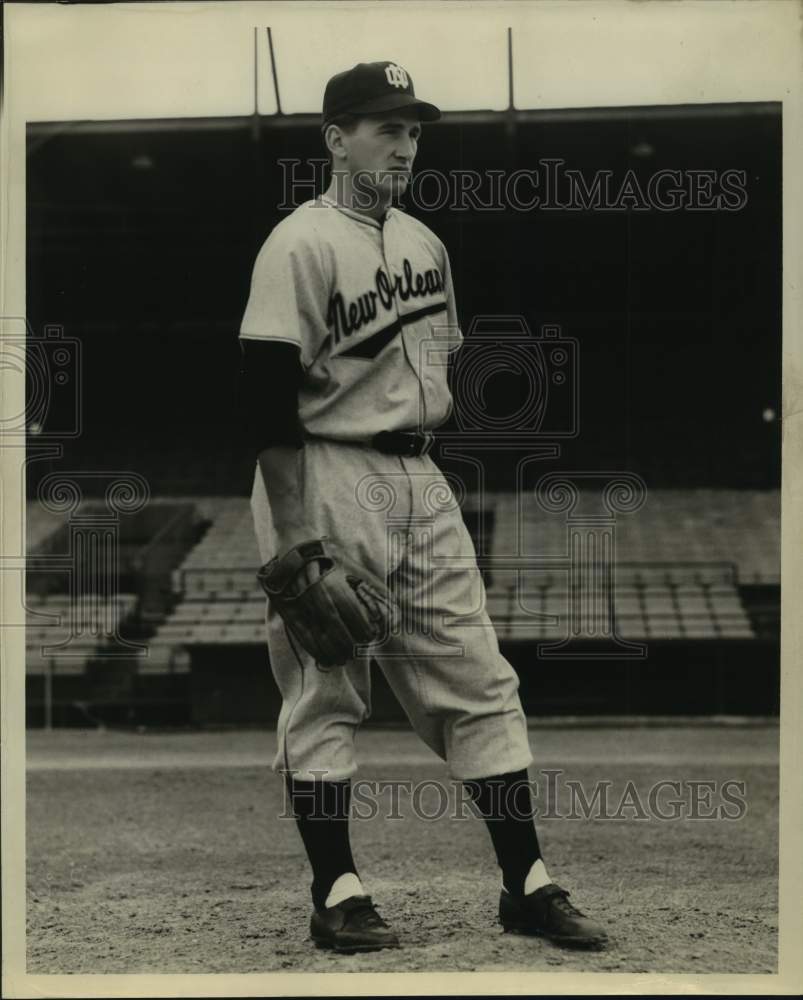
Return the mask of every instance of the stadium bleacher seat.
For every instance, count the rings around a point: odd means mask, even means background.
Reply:
[[[651,490],[641,510],[617,517],[614,610],[617,635],[631,640],[655,640],[749,638],[754,634],[737,587],[743,583],[778,583],[780,556],[780,503],[778,491],[699,490]],[[196,644],[264,643],[265,600],[254,575],[260,561],[247,497],[191,497],[210,528],[171,575],[176,604],[155,629],[138,669],[145,674],[188,670],[186,650]],[[502,641],[558,641],[568,633],[569,596],[567,574],[554,568],[523,572],[519,591],[516,573],[494,568],[485,605]],[[492,556],[519,553],[560,556],[567,550],[566,514],[541,511],[533,494],[517,497],[494,492],[485,498],[485,508],[492,510],[494,527],[489,551]],[[68,608],[66,595],[29,596],[29,647],[53,642],[53,622],[35,616],[63,613]],[[28,539],[43,538],[59,523],[31,512],[29,504]],[[467,495],[465,509],[477,509],[477,496]],[[581,495],[581,504],[591,504],[594,498]]]
[[[75,674],[83,672],[88,662],[102,653],[108,632],[123,625],[136,608],[136,595],[122,593],[110,599],[104,595],[88,593],[78,595],[75,600],[66,594],[30,595],[27,601],[26,618],[26,674],[36,675],[45,673],[50,665],[57,674]]]
[[[730,562],[738,567],[740,581],[744,583],[778,583],[780,576],[780,496],[777,490],[690,489],[686,490],[650,490],[643,506],[637,512],[617,517],[617,550],[620,561],[638,563],[683,561],[690,562]],[[565,514],[548,513],[540,509],[533,494],[516,497],[505,494],[491,494],[487,501],[495,507],[496,541],[503,551],[515,551],[517,537],[522,534],[524,551],[557,554],[565,549]],[[522,525],[516,522],[516,508],[521,509]],[[581,493],[580,505],[588,505],[589,499]]]

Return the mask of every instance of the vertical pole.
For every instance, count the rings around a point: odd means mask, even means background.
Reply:
[[[271,27],[267,26],[267,34],[273,81],[276,103],[276,115],[283,115],[281,106],[277,70],[273,44]]]

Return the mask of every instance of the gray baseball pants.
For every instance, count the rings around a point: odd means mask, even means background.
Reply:
[[[371,711],[370,657],[374,657],[420,738],[447,763],[452,778],[466,780],[520,770],[532,763],[525,717],[519,700],[517,674],[500,652],[495,631],[485,609],[485,590],[471,539],[450,486],[428,455],[413,458],[385,455],[366,446],[314,438],[299,450],[299,475],[305,511],[318,536],[328,535],[358,563],[389,583],[402,611],[399,628],[344,666],[324,672],[287,631],[280,617],[267,605],[267,638],[271,667],[282,698],[273,770],[292,770],[300,780],[344,780],[356,772],[354,736]],[[264,563],[278,553],[262,472],[256,467],[251,504],[261,559]]]

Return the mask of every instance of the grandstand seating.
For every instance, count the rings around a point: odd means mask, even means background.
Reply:
[[[735,586],[706,579],[696,584],[678,583],[675,579],[671,583],[639,585],[628,583],[617,584],[614,600],[615,632],[623,639],[729,639],[752,638],[754,633]],[[516,641],[559,639],[566,629],[565,619],[570,597],[565,587],[545,587],[535,591],[516,591],[515,583],[488,590],[488,610],[501,640]],[[549,621],[546,616],[558,616]],[[537,615],[546,617],[539,621]]]
[[[744,574],[751,581],[775,582],[779,573],[779,519],[777,492],[695,490],[691,491],[654,491],[640,512],[619,517],[617,524],[618,561],[615,594],[616,633],[624,639],[747,639],[755,634],[736,587]],[[160,643],[192,645],[264,642],[264,597],[255,580],[258,553],[247,499],[219,498],[207,510],[213,522],[207,534],[173,573],[174,587],[181,599],[153,637]],[[488,588],[488,610],[502,641],[558,640],[565,633],[568,596],[565,573],[526,572],[518,597],[515,574],[495,570]],[[494,513],[495,528],[491,555],[515,552],[521,538],[521,551],[554,556],[566,550],[566,516],[542,512],[532,500],[517,513],[515,498],[507,494],[491,494],[484,505]]]
[[[770,712],[777,710],[778,587],[780,554],[779,493],[695,490],[651,492],[642,510],[617,517],[613,604],[615,634],[624,641],[650,642],[649,659],[599,674],[573,663],[563,670],[532,670],[533,662],[546,663],[550,655],[575,655],[548,650],[568,636],[570,601],[568,574],[553,567],[514,570],[492,562],[486,576],[487,608],[505,652],[519,674],[525,711]],[[232,724],[274,720],[280,704],[266,670],[265,599],[255,577],[259,556],[247,497],[175,497],[151,502],[191,505],[188,519],[198,526],[194,537],[159,553],[159,586],[148,588],[147,565],[129,573],[116,610],[85,594],[74,614],[93,612],[96,622],[117,621],[122,638],[140,646],[128,657],[124,646],[113,650],[102,630],[87,622],[80,642],[62,650],[41,651],[69,638],[69,595],[52,591],[67,584],[65,576],[40,570],[28,574],[26,655],[28,725],[173,724]],[[485,556],[564,556],[567,540],[566,514],[547,514],[525,499],[519,512],[512,496],[494,493],[482,502],[468,494],[462,508],[473,534],[483,513]],[[28,551],[61,551],[62,518],[39,518],[31,503],[28,521]],[[376,679],[375,718],[398,719],[401,711],[380,674]],[[678,700],[663,685],[662,678],[678,668],[694,679]],[[582,635],[595,636],[587,620]],[[607,617],[598,617],[597,629],[607,626]]]
[[[50,667],[55,675],[82,674],[90,660],[102,656],[108,645],[107,633],[111,630],[124,628],[127,620],[133,615],[136,605],[136,596],[132,594],[118,594],[116,598],[108,599],[96,594],[82,594],[74,607],[70,595],[64,594],[39,595],[31,593],[27,597],[26,620],[26,675],[44,675]]]
[[[744,582],[773,584],[778,582],[780,554],[779,496],[777,491],[664,490],[651,492],[641,510],[617,518],[617,555],[614,606],[616,635],[629,640],[695,640],[750,639],[755,635],[737,586]],[[175,605],[136,636],[149,647],[136,668],[142,674],[179,673],[189,670],[188,647],[264,643],[265,598],[254,577],[259,560],[248,499],[239,497],[192,498],[209,529],[171,574]],[[487,609],[502,642],[559,641],[567,632],[569,597],[566,573],[528,569],[517,584],[516,572],[494,569],[487,586]],[[566,515],[542,512],[531,496],[520,503],[510,494],[490,494],[483,504],[494,525],[490,554],[500,556],[517,552],[554,556],[566,552]],[[40,674],[45,668],[39,647],[59,642],[60,629],[35,621],[29,612],[27,671]],[[89,646],[86,658],[50,656],[58,671],[78,671],[101,651],[100,642]],[[29,597],[29,607],[41,615],[66,610],[67,595],[50,595],[44,598]],[[136,620],[133,595],[120,595],[120,622]],[[477,496],[468,496],[464,508],[477,510]],[[29,540],[34,525],[48,521],[29,516]],[[37,535],[41,543],[47,533],[43,528]]]
[[[737,567],[739,583],[776,584],[780,581],[780,496],[778,491],[690,489],[686,490],[651,490],[639,511],[617,516],[617,559],[622,562],[669,563],[675,561],[711,563],[728,562]],[[556,554],[565,550],[565,514],[547,513],[540,509],[533,498],[525,496],[519,501],[511,494],[493,494],[489,501],[496,513],[495,552],[515,551],[518,533],[517,505],[521,511],[523,551]]]

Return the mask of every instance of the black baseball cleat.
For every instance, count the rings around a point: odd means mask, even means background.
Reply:
[[[317,909],[312,914],[310,928],[311,937],[318,948],[329,948],[339,952],[360,952],[399,947],[399,941],[396,934],[379,915],[368,894],[350,897],[332,907]]]
[[[573,906],[568,900],[569,893],[553,882],[525,896],[515,896],[503,888],[501,893],[499,907],[499,918],[504,930],[525,934],[544,936],[559,945],[591,948],[602,947],[607,941],[607,935],[604,929]]]

